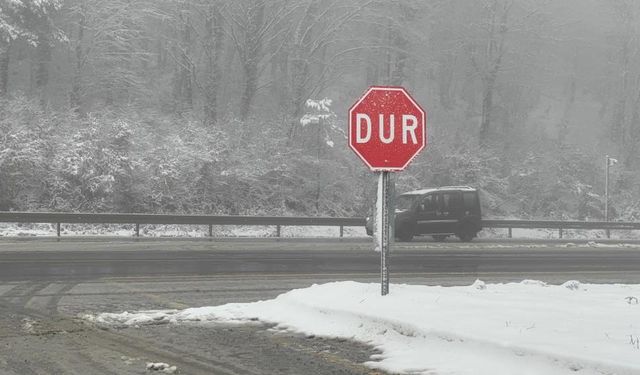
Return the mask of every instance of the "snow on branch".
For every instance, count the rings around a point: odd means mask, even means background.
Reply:
[[[300,123],[304,126],[311,124],[319,124],[321,120],[327,120],[333,117],[335,117],[335,113],[331,109],[332,100],[328,98],[324,98],[320,100],[307,99],[306,106],[310,111],[302,116]]]

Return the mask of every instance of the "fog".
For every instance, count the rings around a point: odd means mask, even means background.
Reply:
[[[0,210],[38,210],[104,212],[150,212],[358,216],[369,212],[375,192],[375,177],[346,145],[347,110],[370,85],[404,86],[428,113],[428,146],[406,171],[393,174],[397,191],[444,185],[470,185],[481,189],[484,214],[491,217],[544,218],[602,220],[604,203],[605,154],[620,161],[610,168],[610,219],[637,220],[640,215],[639,155],[640,133],[640,2],[633,0],[451,0],[431,1],[409,0],[242,0],[108,0],[0,0]]]

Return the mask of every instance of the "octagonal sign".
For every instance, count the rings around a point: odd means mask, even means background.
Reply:
[[[408,93],[403,87],[391,87],[373,86],[349,109],[349,143],[351,148],[365,163],[373,171],[402,171],[420,151],[426,147],[426,113]]]

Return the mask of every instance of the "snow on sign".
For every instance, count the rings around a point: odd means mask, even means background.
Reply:
[[[403,171],[410,162],[426,145],[426,113],[402,87],[391,87],[373,86],[349,109],[349,143],[351,148],[365,163],[373,171]]]

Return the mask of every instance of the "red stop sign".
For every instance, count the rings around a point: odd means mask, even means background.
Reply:
[[[410,162],[426,145],[426,113],[402,87],[387,87],[373,86],[349,109],[349,143],[354,152],[374,171],[395,171],[404,170]]]

